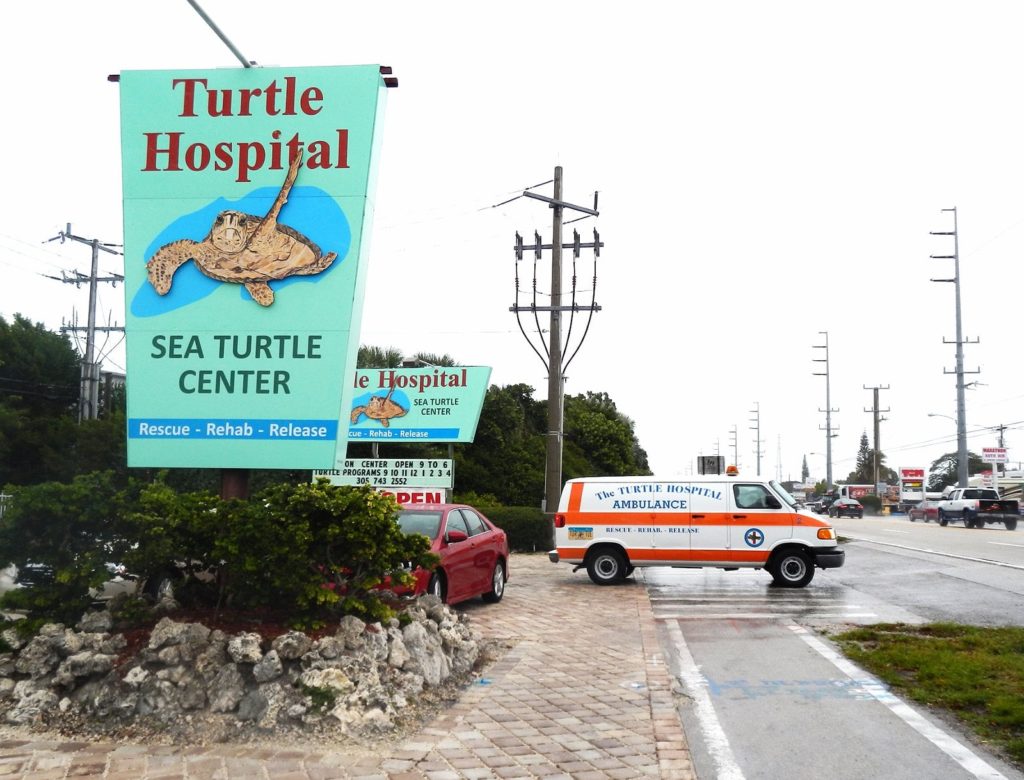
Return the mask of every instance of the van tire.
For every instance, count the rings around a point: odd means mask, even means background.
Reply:
[[[589,554],[586,561],[587,572],[592,582],[598,585],[610,585],[619,583],[626,577],[627,565],[624,555],[617,548],[605,547]]]
[[[783,587],[801,588],[810,583],[814,575],[814,566],[808,554],[801,549],[790,549],[777,554],[767,567],[776,585]]]

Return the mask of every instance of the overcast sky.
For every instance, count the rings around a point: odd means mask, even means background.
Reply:
[[[1020,303],[1024,289],[1024,7],[1018,2],[679,2],[449,2],[329,3],[318,0],[201,0],[202,7],[247,58],[267,67],[382,63],[393,67],[401,87],[389,91],[361,344],[449,355],[462,364],[492,366],[492,384],[528,383],[546,399],[546,370],[509,311],[515,299],[514,232],[551,241],[551,211],[544,203],[522,198],[491,208],[564,169],[564,199],[587,205],[600,190],[600,217],[577,223],[587,241],[596,226],[605,245],[597,267],[597,313],[568,372],[565,393],[606,392],[634,425],[657,475],[691,474],[696,455],[720,452],[732,463],[734,434],[742,472],[756,470],[754,408],[760,408],[761,473],[798,479],[804,455],[815,478],[825,475],[825,380],[814,374],[827,330],[830,349],[834,479],[851,471],[862,431],[872,435],[871,386],[881,386],[882,448],[889,466],[921,466],[956,448],[954,420],[955,400],[955,333],[954,286],[928,280],[953,277],[953,262],[928,257],[952,254],[952,239],[928,235],[953,229],[951,207],[958,208],[963,322],[967,376],[967,421],[972,451],[997,444],[1002,424],[1011,461],[1024,460],[1024,398]],[[74,235],[120,244],[122,227],[118,86],[106,77],[121,70],[231,68],[240,64],[186,0],[41,1],[6,7],[0,31],[0,65],[4,74],[3,187],[0,191],[0,313],[9,320],[16,311],[55,330],[87,309],[87,291],[45,277],[89,270],[90,248],[78,243],[42,243],[71,224]],[[100,286],[100,319],[124,323],[123,287]],[[577,269],[581,300],[589,302],[594,266],[586,251]],[[116,334],[105,345],[104,370],[125,369]],[[100,272],[122,272],[121,258],[103,254]],[[537,287],[548,293],[551,273],[545,257]],[[525,291],[531,288],[532,261],[519,267]],[[570,352],[585,323],[576,321]]]

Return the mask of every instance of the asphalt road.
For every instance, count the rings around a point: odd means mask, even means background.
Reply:
[[[807,589],[776,589],[765,572],[668,569],[649,569],[638,573],[648,588],[663,643],[682,692],[680,711],[700,778],[830,778],[837,780],[872,778],[1024,778],[1024,773],[1010,766],[941,717],[902,701],[873,677],[847,661],[827,639],[828,632],[856,624],[947,620],[992,625],[1024,625],[1024,533],[911,523],[902,517],[837,521],[837,530],[848,539],[846,565],[839,570],[819,571]]]

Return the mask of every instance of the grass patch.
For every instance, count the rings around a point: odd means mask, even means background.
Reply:
[[[1024,764],[1024,628],[986,628],[947,623],[925,625],[881,624],[854,629],[833,637],[848,657],[914,701],[946,710],[954,714],[984,740],[999,746],[1018,764]]]

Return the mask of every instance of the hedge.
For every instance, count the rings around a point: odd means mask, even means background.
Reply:
[[[521,552],[546,552],[554,547],[552,519],[537,507],[516,507],[500,506],[486,507],[480,506],[480,511],[497,526],[506,532],[511,550]]]

